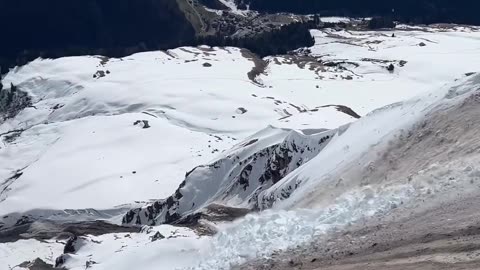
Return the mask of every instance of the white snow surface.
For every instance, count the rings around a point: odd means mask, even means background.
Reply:
[[[319,155],[283,179],[280,184],[271,188],[274,192],[297,181],[302,181],[300,187],[291,197],[276,205],[273,210],[268,210],[257,215],[250,215],[226,227],[213,238],[210,251],[206,252],[203,262],[191,269],[227,269],[253,258],[265,257],[277,250],[284,250],[307,242],[315,237],[343,227],[360,219],[386,212],[401,205],[415,201],[421,204],[433,199],[435,195],[440,197],[463,194],[478,190],[478,186],[473,186],[472,182],[476,175],[465,177],[464,167],[450,167],[442,169],[439,164],[431,164],[429,171],[419,171],[419,181],[406,182],[402,179],[382,185],[361,185],[362,179],[351,179],[352,184],[350,189],[343,187],[344,183],[335,185],[336,179],[328,179],[329,175],[339,174],[347,168],[364,165],[360,162],[363,153],[378,157],[386,147],[387,142],[400,132],[407,130],[415,123],[421,123],[427,114],[433,115],[438,110],[461,104],[470,96],[479,90],[480,74],[468,80],[463,80],[455,84],[398,104],[381,109],[354,123],[336,136]],[[345,190],[338,196],[318,198],[314,195],[332,192],[336,188]],[[452,165],[469,164],[473,157],[465,156],[463,160],[456,160]]]
[[[69,269],[79,270],[84,269],[87,261],[98,262],[92,265],[91,269],[135,269],[139,267],[139,262],[141,262],[141,269],[156,270],[170,270],[188,266],[197,261],[197,256],[207,238],[198,237],[190,230],[182,228],[165,225],[154,227],[145,227],[141,233],[135,234],[122,233],[83,237],[79,243],[82,246],[79,251],[74,254],[70,254],[65,266]],[[164,239],[152,241],[152,237],[157,232],[161,233]]]
[[[28,240],[21,240],[11,243],[6,243],[0,244],[0,269],[5,270],[16,269],[14,270],[26,269],[19,266],[18,265],[26,261],[32,260],[36,258],[41,258],[47,263],[53,265],[57,256],[63,252],[63,244],[55,240],[39,241],[30,239]]]
[[[234,0],[217,0],[220,2],[230,9],[230,11],[238,15],[246,16],[251,12],[248,10],[244,10],[238,9],[237,5],[236,5]]]
[[[138,265],[140,261],[145,263],[144,269],[202,269],[227,269],[253,258],[265,257],[277,250],[282,250],[299,245],[331,231],[338,230],[345,226],[362,218],[389,211],[394,206],[405,204],[414,199],[425,199],[430,193],[422,187],[400,181],[380,188],[372,186],[362,186],[348,190],[340,196],[321,205],[310,205],[311,209],[299,209],[293,206],[299,203],[298,198],[311,199],[308,195],[311,191],[322,187],[324,179],[325,172],[332,173],[341,168],[344,161],[330,155],[330,150],[325,150],[304,166],[285,178],[283,182],[287,182],[293,178],[303,178],[302,186],[291,199],[277,205],[275,209],[249,215],[232,223],[219,225],[220,232],[212,237],[196,237],[187,231],[182,233],[187,236],[174,242],[169,239],[151,243],[147,239],[148,235],[136,235],[131,239],[126,240],[123,234],[101,236],[94,239],[105,243],[105,247],[89,240],[85,247],[72,257],[68,265],[74,269],[91,259],[106,262],[92,265],[92,269],[130,269]],[[459,104],[467,97],[478,89],[480,78],[479,74],[470,80],[464,80],[450,87],[445,87],[414,99],[384,108],[354,123],[330,142],[327,148],[333,149],[346,160],[356,161],[361,154],[371,150],[372,145],[381,145],[385,139],[419,121],[425,115],[454,104]],[[436,191],[452,189],[456,186],[464,186],[468,179],[452,183],[448,178],[442,177],[450,184],[446,185],[444,181],[433,183],[438,186]],[[169,234],[173,227],[163,225],[149,229]],[[379,128],[378,123],[390,123],[385,129]],[[366,144],[355,144],[359,140],[365,140]],[[325,157],[331,157],[332,162],[326,162]],[[87,254],[97,254],[90,258]],[[291,210],[281,210],[286,207]]]
[[[351,122],[353,118],[330,107],[314,113],[303,113],[295,118],[299,120],[292,124],[287,120],[280,120],[288,109],[292,115],[301,114],[288,103],[277,104],[267,97],[274,97],[274,91],[257,86],[246,76],[253,66],[252,62],[242,56],[237,48],[214,49],[210,52],[204,49],[182,48],[171,51],[143,53],[120,59],[111,59],[105,64],[97,57],[72,57],[53,60],[37,60],[28,65],[10,72],[3,81],[7,86],[11,81],[32,96],[34,107],[27,108],[14,118],[6,121],[0,125],[0,133],[21,129],[26,129],[14,143],[4,145],[0,150],[0,179],[7,179],[20,169],[24,173],[18,180],[10,184],[0,196],[1,202],[0,215],[34,209],[74,209],[85,208],[108,209],[122,204],[165,197],[174,191],[187,171],[214,158],[219,151],[227,149],[241,139],[271,124],[282,127],[301,128],[319,122],[324,128],[333,128],[340,124]],[[138,120],[147,120],[151,128],[143,129],[143,124],[133,125]],[[105,77],[93,78],[98,69],[105,72]],[[212,67],[203,67],[205,62],[211,62]]]
[[[33,97],[33,106],[0,124],[0,134],[14,130],[26,129],[14,142],[0,144],[0,216],[40,209],[56,210],[93,208],[99,210],[162,198],[172,194],[191,168],[217,159],[220,153],[269,125],[294,129],[333,129],[352,122],[354,118],[325,105],[346,105],[363,116],[377,108],[407,99],[411,100],[377,112],[356,122],[335,138],[318,156],[283,179],[279,184],[264,192],[265,196],[278,196],[281,189],[301,179],[303,188],[286,201],[276,204],[275,209],[248,216],[231,224],[223,225],[216,236],[199,238],[189,231],[180,231],[187,236],[150,242],[149,234],[109,235],[87,238],[84,245],[66,266],[83,270],[91,252],[97,256],[91,269],[132,269],[141,265],[146,269],[227,269],[232,265],[307,241],[312,237],[365,216],[388,210],[392,205],[414,196],[417,191],[410,185],[391,186],[374,195],[368,188],[346,192],[326,206],[304,201],[299,199],[320,184],[325,174],[331,173],[347,161],[355,159],[372,145],[421,118],[430,107],[445,101],[441,98],[453,88],[444,85],[458,79],[465,85],[458,94],[470,91],[469,82],[462,79],[466,73],[480,70],[480,33],[472,28],[452,29],[423,28],[416,30],[390,32],[312,31],[317,44],[310,48],[314,61],[298,65],[287,56],[267,57],[268,69],[253,82],[246,76],[255,64],[235,48],[180,48],[166,52],[141,53],[120,59],[107,59],[99,57],[71,57],[52,60],[38,60],[10,72],[3,81],[4,85],[14,84]],[[59,251],[57,244],[30,241],[0,244],[0,266],[13,265],[39,257],[51,263],[51,254]],[[174,228],[162,225],[154,228],[169,236]],[[317,66],[316,60],[338,63],[334,66]],[[24,173],[15,181],[3,182],[19,171]],[[147,120],[151,128],[144,128],[143,124],[133,125],[136,120]],[[384,68],[391,63],[396,66],[392,74]],[[295,208],[300,205],[319,209],[301,210]],[[41,253],[33,253],[37,244],[42,246]]]
[[[320,19],[322,22],[329,23],[333,23],[350,22],[351,20],[351,19],[347,17],[320,17]]]

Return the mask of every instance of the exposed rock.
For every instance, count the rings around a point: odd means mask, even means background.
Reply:
[[[207,235],[211,236],[217,233],[217,227],[210,225],[219,222],[230,222],[235,220],[246,215],[251,212],[251,209],[243,208],[230,207],[223,205],[216,204],[212,204],[194,214],[185,216],[175,223],[181,226],[187,227],[195,231],[197,235],[201,236],[203,235]]]
[[[5,120],[11,118],[15,117],[18,113],[27,107],[32,105],[30,96],[25,92],[21,91],[18,87],[11,84],[9,88],[3,88],[0,92],[0,123]]]
[[[72,235],[67,241],[65,245],[63,253],[66,254],[71,253],[75,253],[76,249],[75,248],[76,242],[77,244],[78,237],[76,235]]]
[[[237,108],[236,112],[239,114],[244,114],[248,111],[244,108],[242,107],[238,107],[240,108]]]
[[[267,208],[272,204],[265,198],[259,201],[258,197],[260,193],[274,185],[288,174],[315,156],[325,147],[336,131],[332,130],[306,135],[293,131],[289,131],[284,140],[279,143],[255,150],[262,141],[258,138],[247,139],[245,143],[239,145],[235,151],[211,164],[197,167],[188,173],[184,181],[173,195],[166,199],[157,201],[143,208],[132,209],[123,218],[123,224],[139,224],[154,225],[166,223],[171,224],[180,224],[191,223],[201,217],[205,217],[208,208],[211,214],[211,205],[219,204],[223,207],[238,208],[237,205],[231,203],[233,198],[243,205],[248,205],[248,211]],[[301,183],[284,191],[285,197],[289,196]]]
[[[253,82],[260,85],[262,84],[261,82],[257,80],[257,77],[262,74],[265,74],[265,71],[268,65],[268,63],[264,60],[257,56],[257,55],[246,49],[242,49],[241,51],[243,58],[244,56],[247,60],[248,59],[254,63],[252,70],[247,73],[248,78]]]
[[[335,106],[337,110],[349,115],[353,117],[358,119],[362,117],[359,115],[349,107],[341,105],[337,105]]]
[[[94,264],[96,264],[98,263],[92,260],[90,260],[86,262],[85,269],[91,268]]]
[[[60,255],[60,256],[56,258],[55,263],[55,268],[60,267],[66,262],[66,256],[64,254]]]
[[[132,232],[139,232],[140,229],[136,227],[124,226],[120,226],[102,221],[67,222],[57,222],[49,220],[43,220],[32,221],[28,217],[22,222],[18,222],[15,226],[5,229],[0,229],[0,243],[13,242],[23,239],[36,239],[40,241],[43,240],[55,238],[63,239],[67,239],[73,236],[94,235],[101,235],[109,233]]]
[[[388,71],[393,72],[395,68],[396,67],[392,64],[390,64],[387,68]]]
[[[157,231],[154,235],[150,237],[150,238],[152,242],[166,238],[165,237],[165,236],[161,234],[161,233]]]
[[[103,77],[105,77],[105,71],[101,70],[97,70],[97,71],[93,76],[93,78],[99,79]]]
[[[46,270],[65,269],[63,268],[57,268],[45,262],[39,258],[36,258],[35,260],[27,262],[21,263],[23,264],[18,265],[19,267],[26,268],[30,270]]]
[[[137,126],[137,125],[142,127],[143,129],[147,129],[151,127],[148,120],[138,120],[134,122],[134,125]]]

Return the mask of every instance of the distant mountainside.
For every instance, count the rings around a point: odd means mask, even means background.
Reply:
[[[480,8],[480,2],[477,1],[465,0],[452,1],[448,0],[392,0],[388,1],[382,0],[365,0],[361,1],[355,0],[330,1],[320,0],[235,0],[237,6],[242,7],[248,6],[250,9],[262,12],[289,12],[303,14],[308,14],[319,13],[324,16],[379,16],[392,15],[397,19],[405,22],[422,23],[451,23],[474,24],[480,24],[480,18],[477,13]]]
[[[179,8],[176,0],[51,0],[47,1],[27,0],[0,0],[0,7],[1,14],[0,21],[2,26],[0,32],[4,38],[0,44],[0,65],[4,62],[10,62],[8,58],[16,58],[21,54],[26,62],[36,56],[54,57],[66,55],[91,54],[125,55],[139,47],[145,49],[158,49],[175,47],[193,38],[195,33],[193,28]],[[22,64],[21,56],[17,61]]]
[[[0,0],[0,20],[2,40],[0,44],[0,65],[5,73],[10,66],[23,65],[36,58],[53,58],[78,55],[102,55],[112,57],[121,57],[138,52],[204,44],[215,46],[233,46],[244,47],[259,55],[285,54],[289,50],[313,45],[308,37],[308,29],[317,27],[304,23],[308,20],[304,15],[297,18],[285,16],[280,19],[265,13],[288,12],[300,14],[319,14],[324,17],[334,15],[363,17],[372,16],[386,16],[403,22],[422,23],[453,23],[480,24],[478,13],[480,6],[478,1],[415,0],[393,1],[369,0],[364,1],[348,0],[343,1],[297,0],[195,0],[56,0],[43,1],[31,0]],[[281,26],[293,22],[298,22],[298,28],[281,28]],[[250,9],[262,13],[246,12],[237,9]],[[281,37],[282,42],[277,42],[277,37]],[[292,30],[298,34],[291,35]]]

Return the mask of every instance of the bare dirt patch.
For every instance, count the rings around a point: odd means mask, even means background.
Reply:
[[[248,78],[254,83],[257,84],[262,85],[262,83],[256,79],[256,78],[262,74],[266,74],[266,69],[268,65],[268,63],[264,60],[259,57],[255,54],[246,49],[241,49],[241,52],[242,56],[248,59],[254,63],[254,68],[253,66],[252,70],[247,73]]]

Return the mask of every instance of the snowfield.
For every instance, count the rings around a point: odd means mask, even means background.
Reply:
[[[219,152],[227,149],[247,136],[269,125],[293,128],[304,128],[313,123],[322,123],[323,128],[333,128],[340,124],[351,122],[354,118],[331,107],[320,108],[312,112],[299,111],[300,105],[274,99],[274,90],[258,86],[246,76],[254,66],[253,62],[243,57],[239,49],[181,48],[173,51],[144,53],[121,59],[107,59],[95,57],[76,57],[53,60],[39,60],[9,73],[4,80],[5,86],[12,82],[32,96],[33,105],[20,112],[15,118],[7,119],[0,127],[0,135],[19,130],[18,137],[13,143],[4,144],[0,151],[1,170],[0,179],[8,179],[18,173],[22,173],[19,179],[13,179],[2,184],[0,215],[39,209],[52,210],[95,208],[100,210],[114,208],[124,204],[165,197],[175,191],[187,171],[214,158]],[[138,67],[144,68],[133,81],[128,76]],[[289,115],[299,122],[290,123]]]
[[[66,269],[132,269],[141,265],[143,269],[228,269],[256,258],[268,257],[273,253],[312,241],[317,236],[335,231],[365,218],[385,213],[402,205],[413,205],[431,195],[443,194],[452,187],[461,194],[474,191],[478,188],[463,188],[471,179],[444,181],[457,172],[419,166],[397,174],[388,174],[389,180],[377,181],[386,166],[378,161],[383,155],[393,162],[402,156],[387,156],[393,143],[407,144],[410,130],[415,130],[434,115],[468,101],[478,90],[480,78],[474,74],[480,67],[480,31],[473,27],[455,28],[435,27],[412,29],[403,28],[395,31],[358,32],[328,30],[311,32],[317,43],[311,48],[300,49],[297,56],[274,56],[259,60],[247,51],[235,48],[183,47],[174,50],[142,53],[119,59],[90,56],[35,61],[23,67],[11,70],[2,81],[6,87],[12,83],[31,97],[31,104],[12,117],[0,121],[0,230],[43,219],[61,222],[103,219],[110,222],[143,225],[142,232],[79,236],[73,253],[64,254]],[[64,239],[43,242],[33,239],[3,241],[0,236],[0,270],[7,269],[38,257],[51,265],[63,252]],[[205,209],[213,205],[252,210],[266,210],[231,222],[208,219]],[[198,232],[195,221],[216,232],[212,237]],[[456,157],[448,166],[464,162],[463,157]],[[432,183],[429,172],[443,179]],[[191,228],[173,226],[162,223],[188,224]],[[152,239],[156,232],[161,233],[166,239]],[[386,70],[391,63],[393,71]]]

